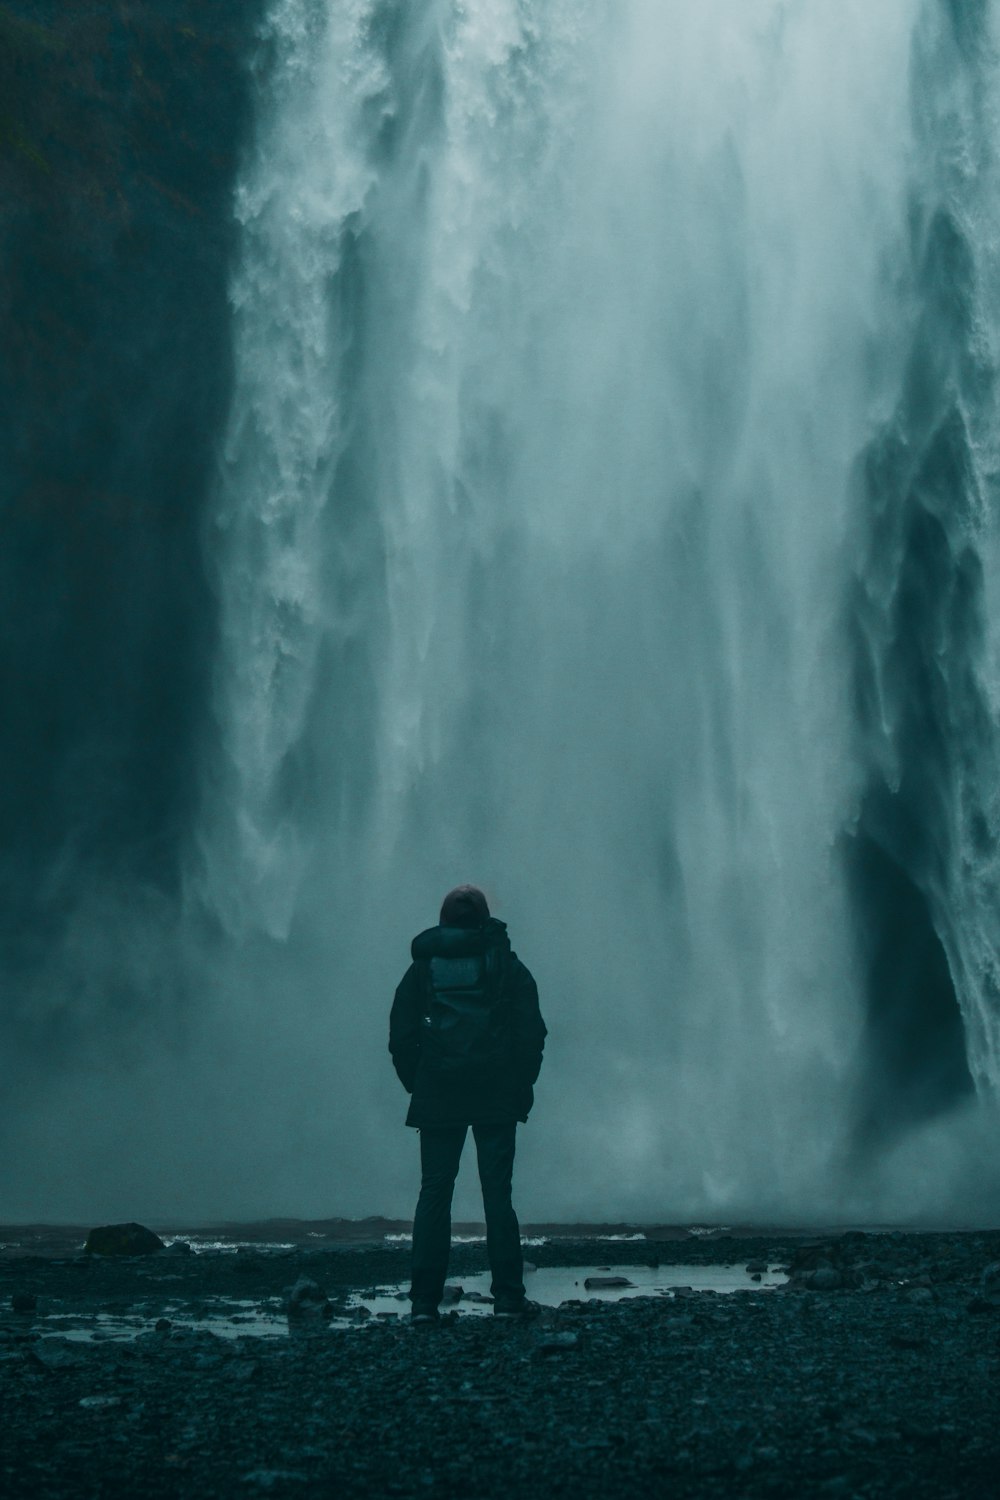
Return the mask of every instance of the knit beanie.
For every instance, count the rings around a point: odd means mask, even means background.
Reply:
[[[465,884],[452,889],[445,897],[440,911],[440,926],[473,928],[483,926],[490,917],[488,905],[483,892],[473,885]]]

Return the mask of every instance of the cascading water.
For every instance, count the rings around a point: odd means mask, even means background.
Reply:
[[[922,1122],[974,1082],[984,1102],[999,1081],[997,826],[996,350],[996,13],[986,5],[748,0],[276,0],[261,34],[259,129],[237,199],[243,246],[233,285],[236,385],[209,548],[221,603],[218,723],[189,895],[218,915],[233,952],[234,991],[266,996],[301,1084],[302,1141],[325,1143],[336,1169],[297,1168],[317,1210],[406,1211],[413,1165],[393,1145],[401,1109],[383,1052],[387,1008],[412,932],[432,921],[441,892],[460,879],[481,882],[538,978],[552,1037],[535,1117],[524,1135],[524,1208],[534,1216],[904,1215],[941,1210],[955,1157]],[[906,1108],[868,1106],[888,1027],[916,1034],[924,1024],[958,1059],[925,1107],[900,1055],[884,1073]],[[909,992],[882,998],[912,943],[943,966],[929,1020]],[[893,1174],[908,1150],[934,1162],[925,1181]],[[912,899],[901,931],[888,912],[903,887]]]

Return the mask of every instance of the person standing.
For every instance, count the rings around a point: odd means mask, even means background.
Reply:
[[[469,1127],[473,1130],[482,1190],[495,1316],[524,1317],[534,1310],[525,1297],[520,1231],[511,1196],[517,1122],[526,1122],[533,1103],[533,1087],[540,1070],[546,1033],[533,976],[512,951],[505,923],[491,916],[485,896],[476,886],[462,885],[449,892],[442,903],[439,925],[422,931],[411,943],[412,962],[397,989],[391,1009],[389,1049],[396,1072],[411,1098],[406,1123],[420,1133],[421,1187],[413,1225],[411,1315],[414,1323],[436,1320],[449,1264],[452,1192]]]

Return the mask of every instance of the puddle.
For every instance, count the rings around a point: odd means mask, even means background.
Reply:
[[[722,1294],[768,1290],[786,1283],[785,1273],[770,1269],[754,1281],[742,1265],[673,1265],[656,1268],[631,1265],[615,1265],[600,1267],[544,1267],[526,1273],[525,1282],[528,1298],[544,1306],[555,1307],[566,1301],[585,1301],[595,1297],[608,1302],[630,1297],[657,1295],[671,1296],[691,1292],[713,1292]],[[489,1294],[491,1276],[488,1271],[448,1283],[451,1288],[461,1287],[463,1296],[441,1305],[445,1309],[472,1316],[492,1315],[492,1305]],[[372,1289],[351,1298],[351,1306],[365,1308],[373,1317],[405,1316],[409,1310],[405,1283]],[[629,1284],[615,1287],[585,1287],[585,1280],[591,1277],[620,1279]]]
[[[288,1337],[289,1326],[279,1297],[263,1302],[219,1297],[192,1311],[191,1304],[167,1305],[145,1313],[141,1310],[127,1314],[101,1313],[88,1317],[54,1313],[47,1316],[36,1328],[43,1339],[57,1337],[77,1342],[129,1341],[155,1332],[158,1319],[169,1320],[170,1331],[206,1332],[226,1338],[250,1336],[269,1337]]]
[[[373,1287],[350,1294],[346,1312],[323,1324],[304,1319],[291,1329],[280,1298],[257,1300],[218,1297],[199,1303],[141,1305],[127,1312],[101,1312],[88,1316],[52,1312],[36,1323],[36,1331],[42,1339],[61,1338],[76,1342],[128,1341],[155,1333],[158,1319],[168,1319],[171,1328],[157,1336],[188,1332],[205,1332],[225,1338],[259,1337],[272,1338],[339,1330],[370,1323],[407,1319],[409,1308],[406,1283]],[[525,1280],[529,1299],[550,1308],[568,1301],[615,1301],[634,1296],[673,1296],[703,1292],[723,1294],[769,1290],[786,1283],[786,1274],[770,1269],[754,1281],[742,1266],[669,1265],[656,1268],[628,1265],[549,1267],[526,1271]],[[443,1308],[467,1317],[492,1315],[489,1271],[451,1281]],[[587,1278],[620,1279],[622,1285],[586,1287]]]

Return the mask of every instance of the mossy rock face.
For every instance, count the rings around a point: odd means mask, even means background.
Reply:
[[[151,1230],[135,1222],[95,1227],[88,1234],[84,1248],[86,1252],[105,1256],[131,1256],[151,1254],[164,1249],[164,1242]]]

